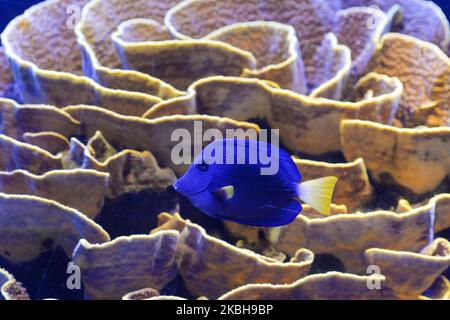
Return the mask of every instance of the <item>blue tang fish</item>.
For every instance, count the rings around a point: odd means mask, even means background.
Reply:
[[[289,153],[273,145],[261,141],[237,139],[225,139],[215,141],[204,148],[187,171],[174,185],[175,190],[190,200],[192,204],[208,215],[215,218],[252,226],[275,227],[290,224],[302,210],[301,200],[311,206],[320,213],[324,215],[329,215],[332,196],[337,177],[326,177],[301,183],[302,176]],[[269,169],[277,165],[276,170],[271,173]]]

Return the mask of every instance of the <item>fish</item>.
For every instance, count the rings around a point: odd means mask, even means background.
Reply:
[[[331,200],[335,185],[338,179],[332,176],[302,182],[302,175],[288,152],[274,145],[258,140],[232,138],[216,140],[205,147],[200,154],[196,156],[186,173],[175,182],[173,186],[176,191],[190,200],[193,205],[209,216],[218,219],[231,221],[250,226],[265,227],[279,227],[290,223],[302,212],[302,202],[308,204],[321,214],[326,216],[330,214]],[[269,174],[267,169],[275,166],[277,170]]]

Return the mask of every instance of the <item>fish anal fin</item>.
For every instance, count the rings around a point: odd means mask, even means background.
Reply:
[[[307,204],[309,205],[321,214],[326,216],[330,215],[331,202],[333,194],[334,188],[338,179],[334,176],[330,176],[304,182],[299,185],[299,198]]]

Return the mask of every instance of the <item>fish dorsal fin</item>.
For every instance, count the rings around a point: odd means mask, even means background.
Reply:
[[[219,189],[212,191],[212,192],[214,195],[222,200],[229,200],[233,198],[234,194],[234,187],[232,186],[226,186]]]

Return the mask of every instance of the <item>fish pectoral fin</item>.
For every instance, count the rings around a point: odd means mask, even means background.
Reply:
[[[212,191],[213,194],[220,199],[225,201],[228,200],[232,199],[234,195],[234,187],[232,186],[226,186],[219,189]]]

